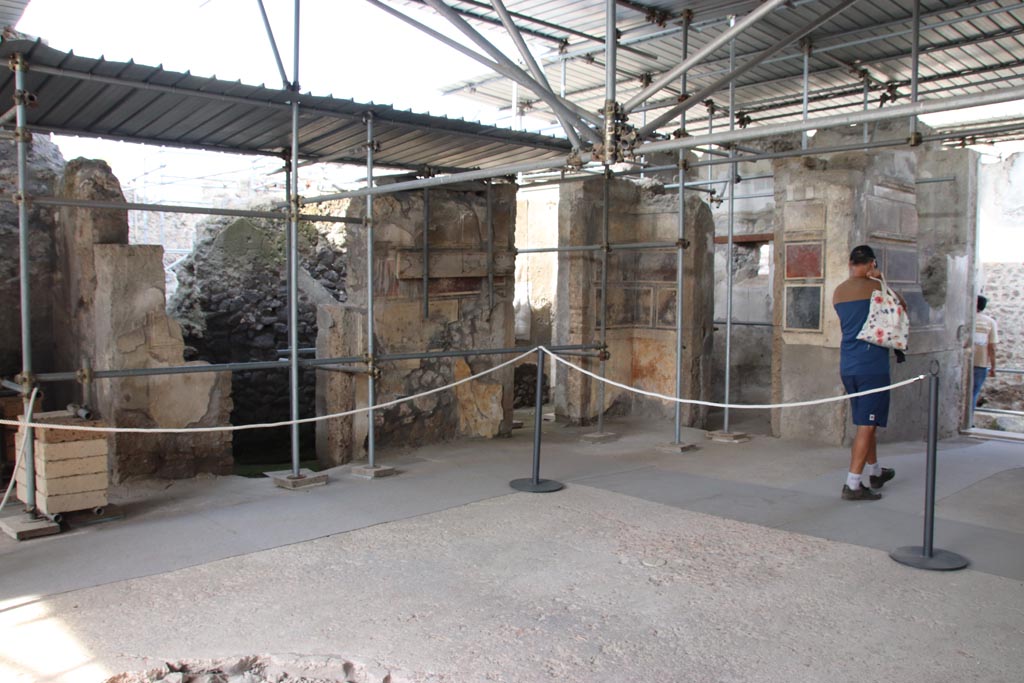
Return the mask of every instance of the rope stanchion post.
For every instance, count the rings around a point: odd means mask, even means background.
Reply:
[[[926,484],[923,539],[923,546],[904,546],[893,551],[889,556],[898,563],[921,569],[947,571],[962,569],[968,566],[969,560],[959,554],[933,547],[934,530],[935,482],[936,478],[938,427],[939,363],[933,359],[929,376],[929,395],[928,410]]]
[[[543,415],[543,385],[545,352],[543,348],[537,348],[537,370],[535,410],[532,477],[512,480],[509,485],[516,490],[527,492],[540,493],[555,492],[565,487],[562,483],[552,480],[545,480],[540,478],[540,464],[541,442]]]

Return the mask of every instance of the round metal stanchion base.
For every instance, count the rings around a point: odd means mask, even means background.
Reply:
[[[520,491],[538,493],[545,493],[554,492],[562,489],[565,485],[560,482],[552,480],[541,479],[535,484],[532,478],[524,478],[510,481],[510,486],[515,489]]]
[[[962,569],[969,565],[969,560],[961,555],[949,551],[938,549],[933,549],[932,557],[926,557],[923,546],[906,546],[901,547],[890,553],[890,557],[895,561],[915,568],[938,571],[950,571]]]

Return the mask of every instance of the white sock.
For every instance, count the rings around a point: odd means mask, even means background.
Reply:
[[[868,473],[870,472],[867,466],[864,471],[860,477],[860,483],[863,488],[871,488],[871,483],[870,479],[872,475]]]
[[[864,473],[874,476],[881,476],[881,465],[877,462],[875,463],[865,463]]]
[[[846,486],[852,490],[855,490],[859,488],[861,484],[861,479],[862,475],[849,472],[847,478],[846,482]]]

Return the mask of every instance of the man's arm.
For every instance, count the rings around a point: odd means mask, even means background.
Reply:
[[[996,373],[996,342],[990,342],[987,346],[987,352],[990,368],[988,375],[990,377],[995,377]]]

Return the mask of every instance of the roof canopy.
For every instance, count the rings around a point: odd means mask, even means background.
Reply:
[[[385,105],[370,104],[177,73],[156,67],[84,57],[52,49],[40,41],[15,40],[0,42],[0,58],[22,53],[29,65],[26,89],[37,97],[37,103],[28,109],[28,123],[31,130],[189,148],[281,156],[291,149],[292,99],[300,101],[299,154],[303,161],[365,164],[366,158],[366,115],[374,117],[375,161],[379,165],[405,169],[447,171],[491,167],[564,156],[571,148],[566,141],[548,136],[513,131],[460,120],[401,111]],[[0,101],[11,102],[15,87],[14,72],[7,70],[0,83]]]
[[[809,116],[836,114],[909,101],[913,59],[913,0],[793,0],[779,5],[735,37],[735,66],[748,69],[735,76],[735,112],[741,125],[792,121],[802,118],[804,58],[807,49]],[[943,98],[1024,84],[1024,4],[1016,0],[920,0],[919,98]],[[765,3],[751,0],[616,0],[616,25],[619,35],[616,64],[617,101],[625,102],[682,61],[684,26],[689,21],[688,54],[693,55],[728,29],[731,15],[739,21]],[[607,0],[505,0],[516,24],[535,47],[552,48],[539,60],[555,92],[564,87],[565,98],[587,111],[600,112],[606,96],[605,49]],[[710,111],[704,103],[713,99],[716,128],[728,120],[729,45],[727,41],[687,71],[687,96],[709,89],[686,115],[690,134],[706,129]],[[507,77],[489,74],[450,85],[446,90],[506,108],[512,106],[513,84]],[[639,127],[681,102],[679,77],[630,112],[630,123]],[[501,23],[490,2],[478,0],[445,0],[448,6],[479,28]],[[550,108],[530,90],[520,86],[516,106],[525,113],[550,112]],[[678,115],[657,129],[665,134],[679,127]],[[809,27],[804,38],[786,43],[783,39]],[[410,4],[424,4],[426,0],[410,0]]]

